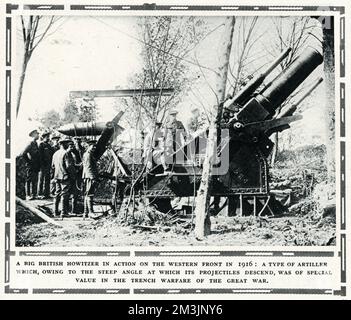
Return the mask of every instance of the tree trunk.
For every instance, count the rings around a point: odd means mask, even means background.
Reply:
[[[18,91],[17,93],[16,112],[16,116],[18,116],[21,100],[23,88],[26,72],[27,67],[29,59],[29,57],[28,59],[25,53],[22,66],[22,70],[21,75],[19,81]]]
[[[324,67],[325,81],[326,91],[325,111],[326,131],[326,139],[327,161],[328,183],[335,183],[335,73],[334,50],[334,17],[332,16],[329,18],[331,19],[330,24],[324,24],[322,28],[323,30],[323,45]]]
[[[217,129],[216,124],[220,118],[221,112],[220,103],[224,101],[227,79],[230,51],[231,53],[232,40],[235,22],[235,17],[225,17],[224,29],[222,39],[219,56],[219,66],[217,76],[216,88],[217,100],[217,104],[213,109],[211,122],[208,137],[205,160],[204,159],[202,177],[196,199],[195,216],[195,235],[198,240],[202,240],[206,235],[210,234],[211,228],[211,221],[208,212],[211,190],[211,180],[213,159],[215,155],[217,136]]]

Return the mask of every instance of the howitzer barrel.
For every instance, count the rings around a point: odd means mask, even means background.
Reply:
[[[60,133],[70,136],[94,136],[102,134],[103,130],[107,127],[105,122],[76,122],[78,123],[73,123],[64,125],[57,129]],[[122,133],[123,129],[123,128],[119,126],[118,125],[116,130],[117,130]]]
[[[243,105],[251,98],[251,96],[263,82],[265,79],[278,65],[280,63],[285,59],[290,52],[292,48],[288,48],[278,57],[274,60],[268,68],[262,73],[250,80],[247,85],[246,85],[230,100],[232,105],[232,103]]]
[[[271,113],[274,113],[275,109],[282,104],[295,89],[324,61],[322,55],[316,50],[308,47],[304,52],[285,69],[268,88],[256,97],[257,101]]]
[[[291,48],[287,48],[284,52],[280,53],[282,54],[276,58],[266,70],[263,74],[264,77],[266,77],[282,62],[288,55],[291,51],[292,50]]]
[[[315,88],[319,86],[319,85],[323,80],[324,79],[320,77],[314,82],[310,89],[309,89],[300,97],[298,101],[294,102],[293,104],[288,107],[283,109],[279,114],[277,118],[281,118],[283,117],[290,116],[297,110],[297,106],[308,96],[313,92]]]
[[[298,101],[293,104],[298,105],[304,100],[304,99],[312,93],[317,86],[319,86],[319,84],[323,82],[323,78],[321,77],[317,79],[313,84],[311,88],[306,91]]]
[[[95,149],[94,156],[95,154],[96,159],[99,159],[105,151],[108,143],[118,127],[118,123],[121,117],[123,116],[124,112],[120,111],[114,118],[112,121],[106,123],[105,126],[104,130],[103,130],[99,139],[97,142]]]

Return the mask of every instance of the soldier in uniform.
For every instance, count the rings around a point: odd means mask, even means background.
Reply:
[[[78,152],[81,159],[82,159],[83,155],[85,151],[85,149],[82,144],[82,139],[79,137],[74,137],[73,140],[75,148]]]
[[[46,199],[50,197],[50,173],[52,158],[54,152],[53,148],[49,142],[50,132],[45,132],[41,135],[42,141],[39,145],[40,161],[41,166],[39,176],[39,188],[38,193],[42,198]]]
[[[51,137],[52,146],[53,152],[53,154],[60,149],[59,141],[61,136],[55,135]],[[55,182],[53,178],[54,174],[52,170],[51,172],[51,177],[50,175],[51,180],[50,185],[50,192],[53,197],[55,196]]]
[[[76,215],[77,211],[78,197],[79,193],[78,178],[79,174],[78,170],[81,165],[81,163],[75,151],[74,141],[70,141],[68,144],[67,154],[69,161],[71,165],[69,169],[70,171],[69,178],[70,176],[70,196],[72,196],[72,200],[71,213]]]
[[[55,216],[59,214],[59,209],[60,199],[62,202],[61,213],[61,217],[65,216],[69,216],[69,201],[71,189],[72,173],[72,168],[74,165],[67,151],[70,140],[60,140],[60,149],[53,154],[52,165],[52,169],[54,173],[55,188],[54,209],[54,214]]]
[[[169,171],[176,159],[171,155],[177,150],[185,143],[187,135],[185,128],[182,122],[177,119],[178,110],[172,110],[169,112],[169,116],[166,122],[165,129],[165,148],[166,162],[169,168],[165,171]]]
[[[82,188],[82,161],[85,150],[86,149],[82,146],[81,139],[80,137],[75,137],[73,140],[74,144],[74,148],[73,146],[72,153],[74,154],[75,158],[77,173],[77,180],[76,184],[78,189],[81,190]]]
[[[168,169],[165,161],[164,138],[164,133],[161,128],[162,122],[156,122],[155,130],[149,130],[146,135],[144,141],[143,155],[144,163],[146,166],[147,171],[151,169],[154,163],[158,164],[156,165],[162,164],[164,171]]]
[[[26,193],[26,199],[31,200],[36,199],[37,194],[38,182],[38,175],[40,168],[40,154],[37,142],[39,138],[39,132],[36,130],[32,130],[29,134],[32,140],[26,147],[20,156],[23,157],[26,163],[26,183],[25,187]]]
[[[55,152],[60,149],[59,143],[60,137],[61,136],[55,135],[51,137],[52,147],[54,152]]]
[[[83,162],[82,160],[83,168],[83,172],[82,176],[84,185],[84,218],[88,214],[91,218],[96,218],[99,216],[94,213],[93,206],[93,200],[98,177],[97,161],[95,157],[95,152],[96,140],[91,140],[86,143],[88,143],[88,147],[86,151],[83,156]]]

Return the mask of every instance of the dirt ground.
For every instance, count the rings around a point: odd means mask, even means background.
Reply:
[[[117,217],[104,217],[98,220],[68,219],[61,220],[62,228],[46,223],[34,221],[24,209],[18,208],[17,213],[17,233],[16,242],[17,246],[52,247],[73,247],[92,246],[96,247],[123,246],[196,246],[214,245],[227,246],[260,246],[277,245],[296,246],[335,245],[335,221],[330,217],[315,220],[311,217],[305,217],[284,216],[277,218],[234,217],[221,216],[211,217],[212,233],[203,241],[196,240],[192,228],[191,217],[182,219],[182,223],[178,223],[168,226],[159,224],[146,228],[121,222]]]

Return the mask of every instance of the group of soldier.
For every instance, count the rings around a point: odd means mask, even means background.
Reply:
[[[65,216],[78,215],[78,201],[80,194],[84,194],[84,209],[83,216],[88,215],[93,218],[98,217],[93,209],[93,200],[98,179],[97,161],[95,155],[96,140],[86,140],[84,147],[80,138],[76,137],[72,140],[53,135],[48,132],[44,132],[40,135],[38,130],[32,130],[29,134],[31,140],[21,155],[26,162],[26,177],[25,188],[27,200],[54,198],[53,211],[55,216]],[[165,124],[157,122],[155,127],[151,127],[147,130],[144,141],[143,159],[148,171],[156,164],[162,166],[165,174],[172,173],[172,166],[175,160],[174,156],[175,152],[187,140],[187,132],[182,122],[177,119],[177,111],[172,109]]]
[[[26,172],[25,191],[27,200],[42,199],[47,199],[53,196],[54,200],[53,211],[55,216],[76,216],[78,212],[78,198],[82,192],[84,195],[84,217],[88,215],[93,218],[97,216],[94,212],[93,207],[93,199],[98,175],[97,162],[94,155],[96,140],[92,140],[86,141],[86,146],[83,146],[81,140],[78,136],[72,140],[58,137],[54,135],[50,137],[50,132],[44,132],[40,135],[38,130],[32,130],[29,134],[31,140],[24,150],[21,155],[25,161],[26,165]],[[41,141],[37,144],[40,137]],[[70,207],[70,198],[72,201]]]

